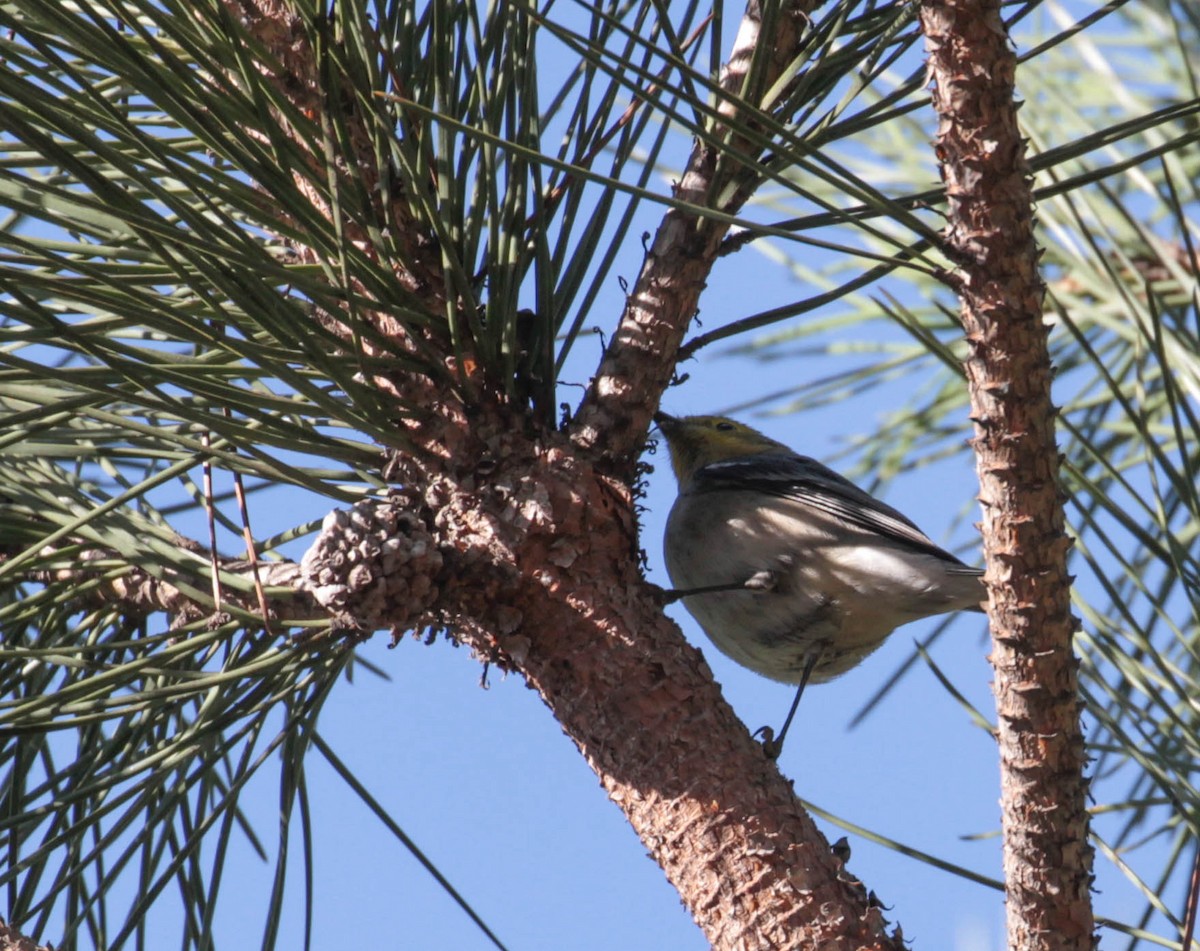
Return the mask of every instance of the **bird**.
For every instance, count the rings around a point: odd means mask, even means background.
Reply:
[[[964,610],[981,611],[986,595],[981,572],[938,546],[905,516],[824,465],[732,418],[708,415],[676,417],[660,411],[653,416],[667,446],[678,489],[664,532],[664,556],[672,587],[665,600],[680,600],[719,650],[738,663],[772,680],[797,685],[796,695],[778,736],[767,726],[758,731],[768,756],[778,757],[807,683],[827,682],[861,663],[898,626],[929,616]]]

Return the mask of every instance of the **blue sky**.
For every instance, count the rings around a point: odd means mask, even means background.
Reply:
[[[707,944],[659,870],[538,697],[517,677],[492,672],[483,690],[480,663],[442,639],[430,646],[409,638],[391,650],[381,633],[360,648],[359,655],[387,672],[387,682],[362,669],[335,688],[318,723],[322,737],[512,950],[701,949]],[[935,619],[902,628],[857,670],[807,692],[779,766],[802,798],[856,825],[995,879],[1001,876],[996,745],[924,664],[917,664],[861,725],[849,728],[856,713],[938,623]],[[493,946],[315,751],[307,761],[314,831],[315,944],[481,950]],[[1003,947],[1003,902],[999,892],[920,863],[821,817],[817,821],[831,841],[847,835],[853,853],[848,868],[874,891],[915,946],[980,951]],[[720,412],[835,372],[857,358],[803,353],[774,361],[725,354],[719,344],[681,368],[689,379],[666,393],[662,407],[676,414]],[[865,399],[835,403],[799,414],[778,414],[779,401],[738,416],[804,453],[830,460],[856,436],[874,429],[923,380],[901,380]],[[903,475],[888,486],[884,497],[943,545],[969,543],[964,560],[978,561],[970,523],[976,486],[969,453],[930,468]],[[791,279],[784,267],[751,248],[719,261],[701,302],[704,329],[810,295],[814,289]],[[781,722],[793,691],[740,668],[713,649],[680,604],[667,609],[708,660],[727,697],[749,730]],[[220,926],[230,948],[256,946],[273,873],[237,836],[223,886]],[[991,716],[990,672],[983,620],[961,617],[931,650],[933,660],[971,704]],[[641,532],[651,581],[666,586],[660,535],[676,489],[662,450],[653,456]],[[266,492],[252,499],[254,531],[261,538],[324,514],[328,504],[288,492]],[[277,759],[272,759],[240,801],[269,847],[278,821]],[[303,919],[303,861],[294,839],[282,948],[301,946]],[[1100,866],[1098,912],[1120,920],[1141,906],[1131,888],[1107,866]],[[599,336],[580,340],[563,377],[560,399],[576,400],[600,356]],[[627,236],[616,274],[632,283],[642,256],[641,231],[654,229],[660,209],[645,208]],[[623,303],[623,290],[614,275],[594,310],[608,333]],[[174,943],[179,921],[167,903],[152,920],[151,947],[165,935]],[[680,141],[664,160],[682,164],[687,143]]]

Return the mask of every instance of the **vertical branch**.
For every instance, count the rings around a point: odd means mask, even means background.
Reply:
[[[1069,547],[1057,479],[1058,461],[1050,387],[1052,374],[1042,313],[1043,286],[1038,272],[1030,187],[1014,97],[1015,58],[995,0],[922,0],[921,13],[939,123],[936,147],[948,198],[947,251],[959,266],[954,278],[961,297],[961,317],[971,349],[965,368],[971,393],[992,626],[999,741],[1009,948],[1028,949],[1088,949],[1096,945],[1090,897],[1092,850],[1087,837],[1085,758],[1079,708],[1066,558]]]
[[[601,449],[610,460],[629,456],[641,441],[674,370],[679,348],[717,257],[719,247],[730,226],[725,222],[675,208],[668,210],[648,246],[642,270],[627,299],[623,315],[575,419],[574,441],[580,448]],[[757,105],[762,91],[771,87],[801,50],[809,15],[820,0],[777,0],[772,5],[750,0],[719,83],[728,97],[719,103],[720,114],[731,121],[738,113],[737,96]],[[719,211],[736,214],[758,183],[757,160],[760,149],[727,129],[725,149],[698,138],[683,174],[674,188],[674,198],[699,206],[708,206],[732,179],[744,179],[747,187],[735,189]],[[771,29],[764,35],[764,5]]]

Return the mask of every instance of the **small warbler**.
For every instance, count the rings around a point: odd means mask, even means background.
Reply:
[[[718,649],[735,661],[773,680],[800,685],[779,736],[764,727],[767,754],[777,757],[806,683],[828,681],[857,665],[898,626],[931,615],[960,610],[979,610],[986,593],[979,579],[982,574],[934,544],[910,520],[823,465],[734,420],[716,416],[673,417],[661,412],[654,417],[665,439],[680,491],[668,518],[664,542],[665,561],[675,591]]]

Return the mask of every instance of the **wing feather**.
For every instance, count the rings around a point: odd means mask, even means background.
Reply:
[[[695,473],[693,486],[700,491],[753,490],[791,500],[847,522],[869,532],[876,533],[961,567],[968,573],[981,574],[978,569],[971,568],[933,542],[910,520],[897,510],[875,498],[832,470],[809,457],[780,453],[742,457],[714,462],[702,467]]]

